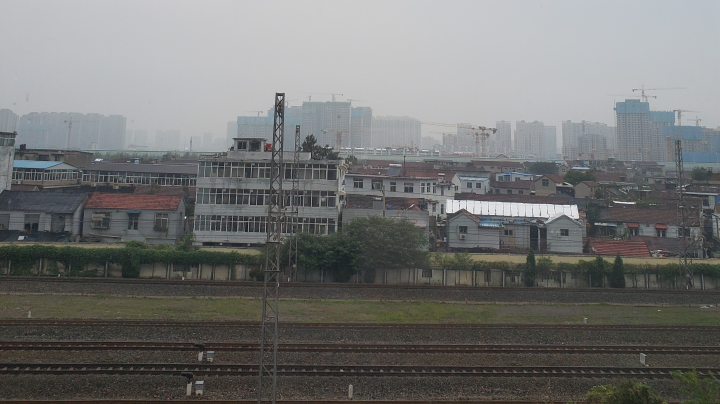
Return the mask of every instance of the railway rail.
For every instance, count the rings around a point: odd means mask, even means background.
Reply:
[[[720,289],[703,290],[697,289],[692,290],[672,289],[664,290],[644,289],[574,288],[537,288],[515,287],[494,287],[455,285],[450,286],[440,285],[410,285],[394,284],[390,285],[357,283],[317,283],[295,282],[293,283],[283,283],[283,287],[292,288],[325,288],[348,289],[409,289],[430,290],[434,289],[445,290],[459,290],[463,289],[472,290],[529,292],[536,293],[561,291],[572,293],[610,293],[614,294],[633,293],[645,293],[667,295],[701,294],[710,296],[715,295],[720,297]],[[164,285],[238,287],[236,286],[263,288],[262,282],[242,281],[187,280],[143,279],[101,278],[76,278],[34,277],[0,276],[1,281],[24,281],[62,283],[86,283]]]
[[[490,324],[476,323],[472,324],[464,323],[407,323],[403,324],[391,323],[317,323],[281,322],[280,327],[286,329],[407,329],[411,330],[442,329],[476,329],[480,330],[503,329],[520,329],[531,330],[535,329],[554,330],[623,331],[674,331],[720,332],[720,326],[666,325],[601,325],[579,324]],[[112,326],[123,327],[212,327],[259,328],[260,323],[252,321],[207,321],[141,320],[122,319],[114,320],[54,319],[0,319],[0,327],[37,326],[80,327],[108,327]]]
[[[635,354],[639,353],[652,354],[697,355],[705,354],[716,355],[720,354],[720,346],[640,346],[618,345],[524,345],[520,344],[508,345],[448,344],[353,344],[280,343],[279,351],[290,352],[374,353],[415,353],[419,354],[440,353],[479,353],[492,354],[496,353],[549,354]],[[201,350],[247,352],[259,351],[259,344],[246,342],[214,342],[201,344],[185,342],[100,341],[0,341],[0,350],[9,351],[116,351],[120,350],[131,351],[196,351]]]
[[[416,377],[429,376],[438,377],[459,376],[482,377],[545,377],[568,378],[606,378],[610,377],[663,379],[672,377],[672,372],[677,370],[688,371],[693,369],[634,367],[555,366],[427,366],[405,365],[277,365],[278,376],[385,377]],[[182,376],[182,373],[189,372],[196,376],[257,376],[257,364],[147,364],[137,363],[133,364],[121,363],[104,364],[84,363],[53,363],[49,364],[33,363],[16,363],[6,364],[0,363],[0,375],[30,374],[35,375],[99,374],[110,375],[173,375]],[[695,368],[700,376],[720,373],[720,368]]]
[[[90,399],[74,400],[70,399],[52,400],[11,400],[3,400],[4,404],[20,403],[25,404],[29,402],[33,404],[151,404],[188,403],[187,399],[174,400],[120,399]],[[533,401],[513,400],[498,400],[476,399],[469,398],[461,400],[440,400],[436,399],[428,400],[363,400],[353,399],[352,403],[391,404],[537,404],[537,400]],[[285,400],[279,399],[275,402],[279,404],[348,404],[348,400]],[[209,400],[203,399],[202,404],[255,404],[257,400]],[[551,401],[543,400],[543,404],[567,404],[567,401]]]

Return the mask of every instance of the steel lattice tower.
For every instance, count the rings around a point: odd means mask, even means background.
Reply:
[[[298,239],[294,237],[297,232],[297,226],[299,226],[299,174],[298,176],[301,147],[300,125],[296,125],[295,132],[295,149],[292,171],[292,188],[289,199],[290,207],[290,218],[288,222],[288,232],[292,237],[289,242],[288,264],[290,271],[289,280],[293,282],[297,280],[297,258]]]
[[[283,155],[283,138],[285,93],[276,93],[271,157],[268,213],[266,227],[267,234],[266,245],[266,259],[264,271],[264,286],[260,344],[261,348],[259,365],[258,404],[265,402],[276,403],[277,385],[278,318],[278,310],[281,238],[283,221],[282,175]]]

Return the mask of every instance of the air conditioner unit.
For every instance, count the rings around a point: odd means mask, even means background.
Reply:
[[[465,234],[461,234],[460,237],[461,240],[465,240],[466,236]]]

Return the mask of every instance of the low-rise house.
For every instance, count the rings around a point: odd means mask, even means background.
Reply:
[[[81,231],[83,207],[88,195],[81,193],[63,193],[47,192],[15,191],[5,190],[0,195],[0,230],[8,231],[23,231],[27,233],[39,232],[60,233],[68,233],[72,236],[79,236]]]
[[[448,246],[453,249],[467,250],[488,248],[504,251],[523,251],[529,249],[545,253],[582,253],[582,240],[584,236],[585,225],[580,220],[577,205],[561,205],[497,202],[466,201],[448,201],[449,215],[447,229]]]
[[[492,188],[493,194],[500,195],[500,194],[507,195],[531,195],[534,191],[533,187],[534,185],[533,181],[499,181],[492,184]]]
[[[533,181],[537,175],[519,172],[505,172],[503,173],[495,173],[495,181],[498,182],[523,181]]]
[[[174,243],[184,235],[185,215],[185,207],[182,196],[176,195],[155,195],[94,193],[90,198],[85,207],[83,227],[83,237],[87,239],[98,239],[105,242],[130,241],[142,241],[151,244]]]
[[[486,194],[490,192],[490,182],[488,178],[473,177],[463,176],[459,176],[460,184],[460,190],[465,193],[471,193]]]
[[[76,150],[37,149],[27,149],[23,143],[16,149],[15,156],[15,160],[43,161],[52,162],[61,162],[78,168],[86,167],[92,163],[94,154],[91,152],[87,152]]]
[[[601,185],[594,181],[583,181],[575,185],[575,197],[578,198],[591,199],[595,199],[597,194],[602,192]]]
[[[535,194],[539,196],[544,196],[556,194],[565,194],[572,195],[573,187],[572,185],[564,181],[563,177],[557,175],[549,174],[547,175],[542,175],[534,181],[534,186]]]
[[[29,185],[38,187],[40,190],[47,189],[70,188],[79,188],[81,172],[79,168],[57,161],[45,161],[15,160],[13,164],[12,183],[19,185]]]

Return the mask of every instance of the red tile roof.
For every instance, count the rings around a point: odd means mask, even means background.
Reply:
[[[614,256],[619,252],[622,257],[650,257],[651,255],[646,243],[642,241],[635,241],[619,240],[600,238],[590,238],[590,249],[594,254],[610,256]]]
[[[171,196],[159,195],[127,194],[94,193],[86,205],[86,208],[113,209],[155,210],[177,210],[183,197],[176,195],[169,195]]]

